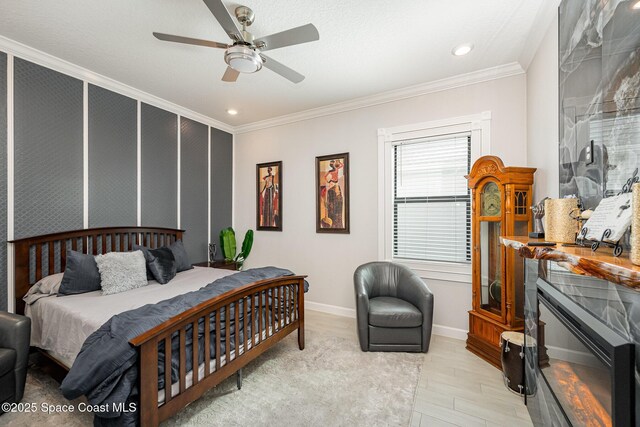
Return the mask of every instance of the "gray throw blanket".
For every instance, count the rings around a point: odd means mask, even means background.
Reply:
[[[128,343],[133,338],[149,330],[174,316],[218,295],[256,281],[278,277],[293,275],[291,271],[274,267],[263,267],[244,271],[218,279],[200,289],[165,300],[155,304],[149,304],[114,316],[86,339],[71,369],[61,385],[62,394],[69,400],[85,395],[90,404],[110,408],[109,412],[95,413],[94,425],[137,425],[138,421],[137,411],[128,412],[111,409],[119,405],[125,408],[137,408],[139,396],[138,383],[138,350]],[[177,346],[177,333],[172,342],[172,382],[177,381],[177,369],[179,365]],[[164,344],[159,346],[159,388],[164,387]],[[191,326],[186,330],[187,344],[187,371],[191,370]],[[221,353],[225,351],[227,339],[221,327]],[[199,330],[199,342],[203,342],[204,319],[200,319]],[[215,343],[215,324],[211,316],[211,343]],[[204,361],[203,345],[199,345],[199,361]],[[250,317],[254,317],[257,307],[249,307]],[[233,350],[235,340],[232,335],[228,341]],[[234,307],[230,311],[230,320],[235,318]],[[210,357],[214,357],[216,349],[212,345]],[[268,303],[263,295],[263,308]],[[240,313],[245,313],[244,308],[240,305]],[[305,280],[305,293],[309,286]],[[265,319],[265,309],[260,315]],[[221,316],[221,325],[226,320]],[[250,325],[255,323],[248,319]]]

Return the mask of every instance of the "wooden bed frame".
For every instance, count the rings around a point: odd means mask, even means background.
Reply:
[[[298,343],[300,350],[304,349],[304,276],[286,276],[252,283],[217,296],[177,315],[152,329],[130,340],[130,344],[139,349],[139,369],[140,403],[138,408],[141,426],[156,426],[201,396],[208,390],[226,379],[289,334],[298,329]],[[44,276],[64,271],[66,264],[66,253],[70,249],[95,255],[112,251],[130,251],[134,243],[154,248],[171,244],[182,237],[184,230],[143,227],[110,227],[70,231],[26,238],[12,241],[15,255],[15,285],[16,313],[24,314],[24,303],[22,299],[30,287]],[[203,318],[209,320],[213,316],[216,331],[225,330],[225,337],[235,337],[235,349],[232,353],[229,345],[225,345],[225,353],[221,354],[221,333],[215,333],[215,357],[210,356],[210,321],[204,321],[204,336],[200,338],[204,343],[204,375],[199,377],[197,368],[193,369],[191,386],[187,388],[186,355],[186,327],[192,324],[193,357],[192,366],[198,367],[198,321]],[[171,393],[171,336],[179,337],[179,390],[176,395]],[[247,331],[247,321],[250,307],[270,314],[270,316],[251,316],[254,326],[251,333],[240,338],[239,310],[235,310],[234,326],[230,325],[232,307],[240,307],[240,302],[244,311],[243,331]],[[158,405],[158,348],[161,342],[166,350],[164,401]],[[225,314],[222,326],[220,314]],[[272,304],[266,296],[267,292],[271,297]],[[56,361],[51,355],[44,353],[50,358]]]

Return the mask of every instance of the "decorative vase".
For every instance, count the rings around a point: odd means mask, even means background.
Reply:
[[[549,199],[545,200],[545,240],[561,243],[574,243],[579,229],[579,225],[575,215],[579,207],[577,198],[564,198],[562,199]]]
[[[212,243],[208,245],[209,253],[209,260],[210,262],[214,262],[216,257],[217,251],[217,247],[215,243]]]
[[[640,183],[637,183],[632,186],[632,209],[633,213],[632,220],[631,243],[630,259],[633,264],[640,265]]]

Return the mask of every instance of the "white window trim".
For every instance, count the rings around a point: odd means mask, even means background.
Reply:
[[[412,138],[421,138],[446,134],[464,132],[471,132],[471,158],[472,164],[480,157],[491,153],[490,135],[491,111],[486,111],[479,114],[389,128],[378,128],[378,255],[378,259],[397,262],[406,265],[419,274],[421,278],[466,283],[471,283],[471,263],[461,263],[394,259],[392,252],[392,209],[393,203],[392,180],[392,147],[395,142]]]

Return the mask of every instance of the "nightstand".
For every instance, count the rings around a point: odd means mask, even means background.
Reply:
[[[239,270],[239,264],[234,261],[217,260],[212,262],[208,261],[196,263],[193,264],[193,266],[204,267],[223,269],[232,270]]]

